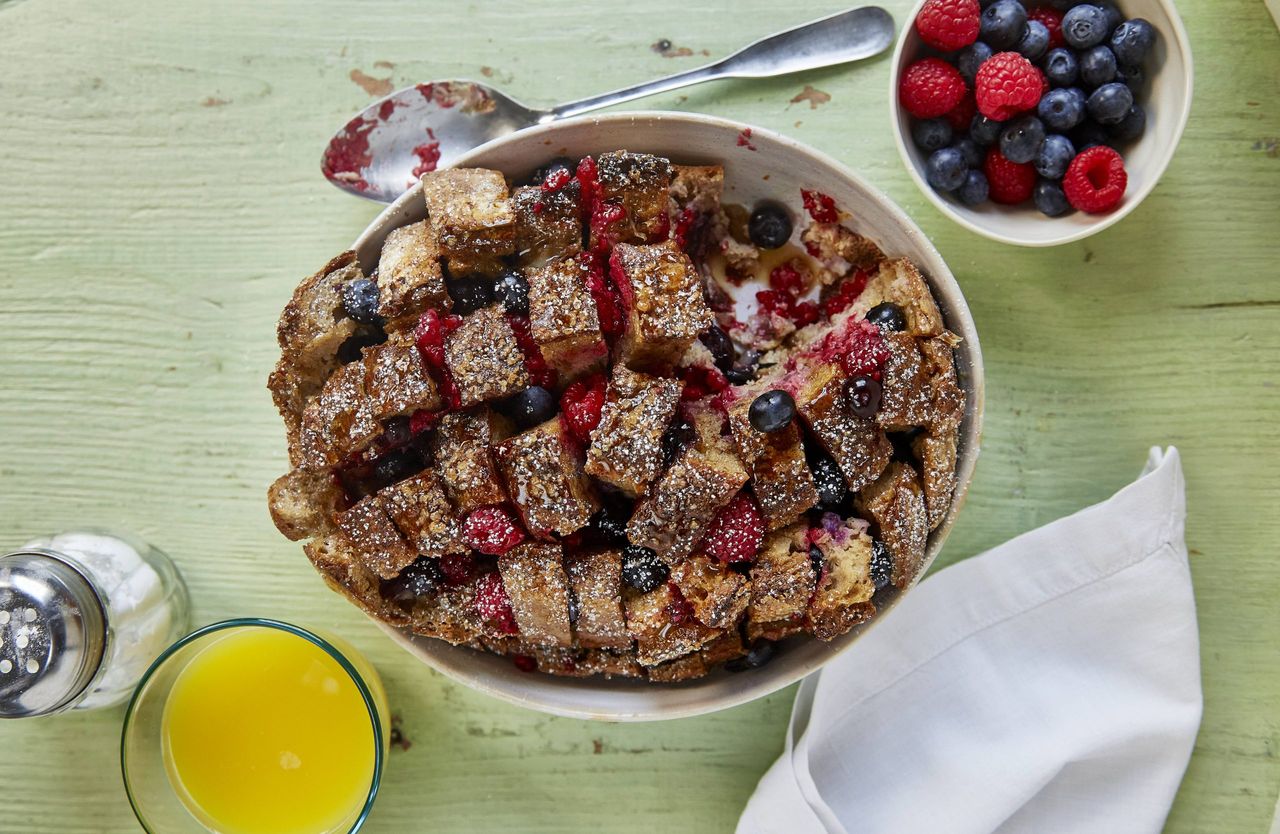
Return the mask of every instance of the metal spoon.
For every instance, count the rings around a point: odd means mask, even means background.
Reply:
[[[633,99],[715,79],[770,77],[854,61],[880,53],[893,42],[894,19],[882,8],[871,6],[846,11],[758,40],[731,55],[707,65],[631,87],[542,110],[533,109],[484,84],[471,81],[438,81],[401,89],[368,106],[336,133],[322,156],[322,172],[336,186],[358,196],[381,202],[392,202],[416,182],[421,174],[447,164],[476,146],[519,129],[558,120]]]

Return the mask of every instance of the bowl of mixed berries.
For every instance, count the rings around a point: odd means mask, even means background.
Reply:
[[[1192,61],[1186,33],[1172,3],[1167,0],[1097,0],[921,0],[896,50],[891,88],[896,141],[907,168],[921,189],[940,210],[973,231],[998,241],[1027,246],[1049,246],[1078,240],[1119,222],[1153,189],[1172,157],[1189,116],[1192,94]]]

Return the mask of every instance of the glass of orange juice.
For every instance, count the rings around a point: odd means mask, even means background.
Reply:
[[[148,832],[240,834],[347,834],[361,828],[375,800],[389,744],[389,722],[385,693],[375,669],[358,653],[338,638],[277,621],[257,618],[229,620],[206,626],[179,640],[158,657],[141,680],[128,707],[122,735],[121,761],[126,789],[137,818]]]

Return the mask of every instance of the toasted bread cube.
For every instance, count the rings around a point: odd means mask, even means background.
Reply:
[[[636,656],[641,665],[651,667],[689,654],[708,644],[722,633],[689,616],[678,623],[671,620],[671,607],[678,599],[667,584],[642,594],[629,589],[623,594],[628,629],[636,644]]]
[[[336,518],[337,526],[344,536],[359,552],[359,557],[369,569],[384,579],[391,579],[398,575],[403,568],[415,561],[418,555],[405,540],[391,518],[388,502],[381,493],[366,497],[350,508],[337,514]]]
[[[938,336],[945,331],[941,314],[925,279],[909,259],[900,258],[881,262],[878,271],[869,278],[866,288],[851,307],[854,315],[861,317],[872,307],[884,302],[891,302],[902,308],[907,325],[905,332],[915,336]]]
[[[638,370],[669,367],[677,363],[699,334],[715,321],[705,300],[698,274],[688,256],[678,250],[672,240],[659,244],[636,246],[621,244],[615,247],[610,259],[610,274],[620,292],[627,315],[624,333],[617,347],[617,361]]]
[[[530,385],[523,354],[499,304],[478,310],[465,318],[457,330],[447,336],[445,342],[445,361],[459,392],[461,405],[465,407],[508,396]]]
[[[435,384],[425,366],[420,354],[410,337],[404,336],[365,350],[364,356],[365,375],[364,388],[369,397],[369,405],[374,419],[383,420],[395,416],[409,414],[420,409],[437,410],[442,403]]]
[[[378,265],[377,280],[379,291],[379,314],[388,320],[420,313],[430,308],[448,310],[452,306],[445,285],[438,244],[426,220],[391,230],[383,244]]]
[[[871,517],[877,527],[880,539],[888,549],[893,561],[892,582],[897,588],[905,588],[916,578],[924,559],[929,527],[923,492],[919,484],[916,471],[908,464],[894,461],[876,482],[864,488],[855,498],[855,509]]]
[[[568,580],[562,562],[562,551],[559,544],[527,542],[518,546],[499,558],[498,564],[522,640],[532,644],[568,646],[573,644],[569,616]]]
[[[672,569],[670,579],[680,590],[686,601],[693,606],[694,616],[701,622],[714,628],[726,629],[733,627],[746,610],[749,598],[749,584],[742,575],[731,570],[724,564],[703,555],[694,555],[680,562]]]
[[[672,166],[667,159],[647,154],[618,151],[601,154],[595,159],[600,200],[620,205],[624,211],[622,219],[603,228],[593,224],[591,230],[591,249],[598,251],[607,244],[600,236],[605,236],[611,243],[622,242],[646,243],[665,235],[669,222],[668,218],[669,190],[672,179]]]
[[[416,598],[408,610],[409,627],[415,634],[443,640],[451,644],[476,646],[484,633],[484,626],[474,604],[477,581],[473,578],[470,582],[459,586],[444,585],[434,595]]]
[[[797,523],[767,535],[760,552],[750,571],[750,599],[747,611],[749,639],[763,636],[767,639],[778,639],[779,632],[792,633],[799,630],[815,586],[814,570],[810,560],[806,538],[806,525]]]
[[[301,373],[325,364],[336,354],[338,346],[355,332],[355,323],[345,315],[342,298],[343,287],[349,282],[364,277],[354,252],[348,251],[334,258],[319,271],[299,284],[283,311],[277,325],[277,339],[283,353]]]
[[[363,610],[376,617],[384,618],[396,625],[404,624],[398,611],[385,606],[379,592],[380,586],[379,578],[368,568],[358,551],[342,533],[335,531],[328,535],[315,538],[305,543],[303,547],[305,555],[320,574],[330,589],[343,595]]]
[[[806,378],[793,395],[800,415],[816,439],[837,463],[851,490],[857,490],[876,479],[888,464],[892,453],[892,446],[884,432],[873,420],[859,417],[850,411],[846,400],[844,375],[836,365],[825,363],[816,363],[810,367]]]
[[[838,223],[825,223],[813,222],[801,232],[801,241],[833,274],[846,272],[850,267],[865,269],[884,259],[884,255],[873,241]]]
[[[815,528],[817,535],[813,542],[823,556],[821,575],[808,607],[807,617],[809,627],[819,640],[829,641],[871,618],[877,610],[871,601],[876,589],[871,575],[872,539],[867,533],[867,523],[860,519],[842,520],[829,513],[822,527]]]
[[[655,682],[677,682],[702,677],[728,661],[742,656],[747,652],[737,631],[731,631],[716,638],[697,652],[648,668],[648,680]]]
[[[419,555],[437,557],[452,553],[461,553],[467,551],[460,538],[460,528],[439,477],[432,470],[427,470],[383,490],[380,494],[388,514],[399,530]]]
[[[757,431],[750,423],[749,410],[753,399],[765,390],[748,389],[730,408],[728,421],[739,457],[747,469],[768,530],[772,530],[786,525],[819,501],[806,460],[800,431],[794,421],[784,429],[770,433]]]
[[[309,403],[304,411],[299,439],[302,466],[317,469],[335,465],[351,453],[367,447],[379,433],[379,426],[373,415],[363,388],[365,373],[364,364],[356,362],[341,367],[329,378],[320,394]]]
[[[515,254],[518,264],[525,267],[538,267],[554,259],[571,257],[581,250],[583,230],[581,220],[580,185],[575,178],[556,191],[543,191],[540,186],[523,186],[514,191],[512,201],[515,217]]]
[[[633,372],[622,365],[616,365],[608,386],[599,424],[592,433],[584,471],[632,496],[645,492],[650,484],[660,474],[663,461],[662,437],[679,404],[683,382]]]
[[[500,257],[511,254],[515,247],[515,214],[512,208],[505,179],[500,172],[486,169],[463,169],[455,168],[428,172],[420,178],[428,215],[427,221],[444,256],[470,258],[478,256]]]
[[[946,515],[951,503],[956,484],[957,444],[957,434],[954,429],[936,436],[931,433],[922,434],[913,441],[912,448],[921,465],[921,478],[925,499],[929,530],[936,529]]]
[[[644,670],[635,659],[634,652],[629,650],[621,651],[531,644],[523,641],[507,642],[500,645],[486,640],[486,649],[506,654],[527,656],[535,659],[538,672],[567,677],[586,677],[599,674],[607,678],[619,677],[632,678],[644,676]]]
[[[712,214],[720,209],[724,180],[724,168],[719,165],[697,166],[673,165],[674,174],[670,188],[670,198],[679,211],[687,210],[701,214]]]
[[[687,557],[701,541],[717,511],[725,505],[747,481],[748,474],[726,443],[687,447],[644,497],[637,502],[627,528],[628,536],[633,543],[651,548],[666,562],[675,563]]]
[[[916,338],[907,333],[887,332],[883,334],[889,356],[882,366],[882,396],[880,406],[875,416],[876,422],[888,431],[903,431],[928,424],[931,420],[931,391],[929,380]]]
[[[508,493],[520,514],[525,527],[535,536],[546,539],[553,534],[568,535],[586,525],[591,515],[600,507],[587,477],[583,474],[581,453],[573,442],[564,436],[560,419],[556,417],[540,425],[507,439],[494,448],[494,456],[505,481]]]
[[[930,416],[929,425],[932,433],[942,433],[948,430],[955,432],[963,421],[966,402],[965,394],[959,386],[954,358],[954,345],[960,341],[959,337],[945,331],[940,337],[920,340],[918,344],[929,379],[930,395]]]
[[[574,627],[577,642],[582,646],[592,648],[625,648],[631,645],[622,607],[621,553],[615,549],[576,553],[566,557],[565,564],[572,591],[577,602],[578,617]]]
[[[280,532],[294,542],[323,532],[330,527],[341,496],[341,491],[332,473],[326,470],[310,470],[295,468],[275,481],[268,490],[269,508],[273,521]]]
[[[582,264],[571,258],[552,262],[527,272],[530,332],[547,363],[558,371],[564,383],[601,368],[608,356],[608,348],[601,333],[596,305],[582,277]]]
[[[480,507],[504,502],[508,499],[497,468],[492,458],[490,447],[506,438],[510,434],[508,422],[484,405],[475,410],[450,412],[442,417],[430,441],[437,471],[451,500],[462,516]]]

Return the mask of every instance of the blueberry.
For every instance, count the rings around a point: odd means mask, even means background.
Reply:
[[[1142,87],[1146,79],[1146,73],[1142,66],[1138,65],[1124,65],[1118,68],[1115,79],[1118,82],[1126,84],[1130,89],[1136,91]]]
[[[337,352],[337,357],[340,363],[346,364],[362,360],[362,349],[384,343],[388,337],[381,327],[362,328],[342,342],[339,346]]]
[[[479,275],[460,278],[452,279],[446,282],[446,289],[453,303],[453,312],[459,315],[467,315],[491,304],[494,299],[493,285]]]
[[[1135,104],[1121,121],[1113,125],[1108,126],[1107,131],[1111,139],[1117,142],[1130,142],[1141,136],[1145,129],[1146,121],[1145,110],[1139,105]]]
[[[366,278],[358,278],[346,284],[342,291],[342,302],[345,311],[350,318],[362,324],[380,324],[381,320],[377,312],[379,301],[379,291],[375,282]]]
[[[571,626],[577,624],[580,614],[580,604],[577,592],[570,586],[567,595],[567,613],[569,622]]]
[[[1000,151],[1010,161],[1020,164],[1030,162],[1035,159],[1045,138],[1045,126],[1036,116],[1025,115],[1008,122],[1000,137]]]
[[[1136,18],[1122,23],[1113,30],[1110,40],[1111,48],[1122,65],[1140,65],[1154,44],[1156,31],[1146,19]]]
[[[1081,80],[1086,87],[1095,88],[1114,80],[1117,70],[1116,56],[1108,46],[1100,44],[1088,50],[1081,55],[1079,63]]]
[[[816,577],[820,577],[825,563],[825,556],[819,547],[815,544],[810,544],[808,553],[812,571]]]
[[[716,367],[722,371],[726,371],[732,367],[735,356],[733,343],[723,329],[716,325],[713,325],[699,335],[699,339],[712,355]]]
[[[1102,0],[1096,4],[1102,9],[1104,14],[1106,31],[1111,34],[1124,20],[1124,15],[1114,3],[1109,0]]]
[[[947,146],[952,140],[953,131],[948,121],[941,118],[915,120],[912,129],[912,136],[916,145],[923,150],[931,152]]]
[[[1056,48],[1049,52],[1044,61],[1043,67],[1045,75],[1052,85],[1058,87],[1066,87],[1075,83],[1078,76],[1078,62],[1076,56],[1070,49]]]
[[[1058,180],[1062,178],[1075,155],[1075,148],[1067,137],[1058,134],[1054,134],[1046,137],[1035,161],[1035,167],[1040,176],[1053,180]]]
[[[552,418],[557,410],[557,401],[553,394],[541,386],[530,386],[515,394],[508,400],[506,410],[521,429],[525,429],[541,424]]]
[[[1078,152],[1100,145],[1109,145],[1111,138],[1107,130],[1090,119],[1087,119],[1070,132],[1069,138]]]
[[[984,158],[984,153],[972,139],[965,137],[955,142],[952,147],[961,153],[967,165],[971,168],[981,168]]]
[[[1064,12],[1086,1],[1087,0],[1049,0],[1049,5],[1055,9]]]
[[[1110,31],[1107,13],[1102,7],[1085,4],[1074,7],[1065,13],[1062,23],[1062,35],[1068,45],[1078,50],[1088,49],[1104,41]]]
[[[1038,21],[1028,21],[1021,37],[1015,47],[1015,51],[1021,54],[1033,63],[1043,57],[1049,48],[1050,34],[1046,26]]]
[[[930,185],[939,191],[951,191],[957,188],[963,183],[967,169],[963,155],[959,151],[952,148],[942,148],[930,155],[926,165],[926,178]]]
[[[424,466],[423,460],[416,450],[410,449],[403,449],[390,452],[383,455],[374,463],[373,472],[377,490],[401,481],[421,471]]]
[[[531,184],[536,185],[542,184],[550,173],[558,169],[563,169],[573,174],[576,166],[574,161],[566,157],[556,157],[545,165],[535,170],[530,180]]]
[[[1085,97],[1078,88],[1060,88],[1052,90],[1040,100],[1037,110],[1038,116],[1049,130],[1064,131],[1072,129],[1084,119],[1086,114]]]
[[[1033,200],[1037,210],[1050,217],[1057,217],[1067,213],[1072,209],[1059,182],[1047,179],[1041,179],[1036,185],[1033,191]]]
[[[410,423],[410,417],[401,415],[387,419],[383,425],[382,441],[390,448],[400,447],[408,443],[411,438]]]
[[[872,555],[870,565],[870,576],[877,590],[881,590],[890,583],[892,576],[893,563],[892,556],[885,544],[878,539],[874,539],[872,545]]]
[[[1013,48],[1019,41],[1027,22],[1026,10],[1018,0],[998,0],[982,11],[980,26],[980,39],[998,52]]]
[[[754,399],[749,408],[748,415],[750,424],[758,431],[766,433],[773,433],[784,429],[792,423],[796,413],[795,401],[790,394],[780,389],[776,389],[765,392]]]
[[[1100,87],[1088,97],[1087,107],[1089,114],[1094,120],[1103,125],[1116,124],[1126,117],[1134,103],[1132,92],[1126,85],[1113,82]]]
[[[731,660],[725,664],[725,670],[732,672],[741,672],[761,667],[768,663],[775,656],[775,642],[767,640],[758,640],[748,651],[745,656]]]
[[[993,120],[979,113],[974,116],[970,125],[969,138],[980,146],[989,146],[995,143],[998,139],[1003,126],[1002,122]]]
[[[957,197],[966,205],[973,206],[986,202],[989,196],[989,183],[987,178],[981,170],[974,169],[968,172],[965,182],[956,192]]]
[[[866,320],[883,328],[896,332],[900,332],[906,329],[906,319],[901,307],[891,302],[884,302],[871,308],[865,316]]]
[[[396,578],[385,583],[384,592],[393,602],[411,602],[414,598],[430,596],[445,584],[445,578],[436,559],[428,557],[421,557],[404,568]]]
[[[982,41],[976,41],[960,51],[957,58],[957,66],[962,75],[971,86],[974,82],[977,72],[982,63],[994,54],[992,48]]]
[[[882,396],[882,387],[880,383],[869,376],[856,376],[849,381],[847,393],[850,411],[857,416],[866,419],[874,418],[880,407]]]
[[[744,385],[755,379],[756,375],[756,370],[754,367],[741,364],[735,364],[724,372],[726,378],[732,385]]]
[[[603,543],[614,545],[624,545],[628,543],[627,534],[627,516],[616,509],[605,505],[593,515],[588,523],[589,529],[595,532]]]
[[[529,287],[526,280],[519,270],[506,270],[493,286],[494,297],[500,302],[507,313],[522,316],[529,316]]]
[[[748,224],[748,233],[751,240],[756,246],[765,249],[776,249],[784,245],[790,238],[792,231],[792,222],[786,210],[773,204],[765,204],[756,208],[751,215]]]
[[[636,545],[627,545],[622,552],[621,577],[625,584],[641,592],[652,591],[667,581],[670,572],[668,566],[659,559],[655,551],[649,548]]]
[[[683,449],[693,442],[696,437],[696,433],[692,424],[683,418],[679,418],[667,428],[662,437],[661,442],[664,458],[664,465],[668,467],[673,463]]]
[[[819,497],[819,504],[823,509],[833,510],[839,507],[845,499],[848,492],[845,478],[835,460],[826,456],[816,457],[810,466],[813,483]]]

